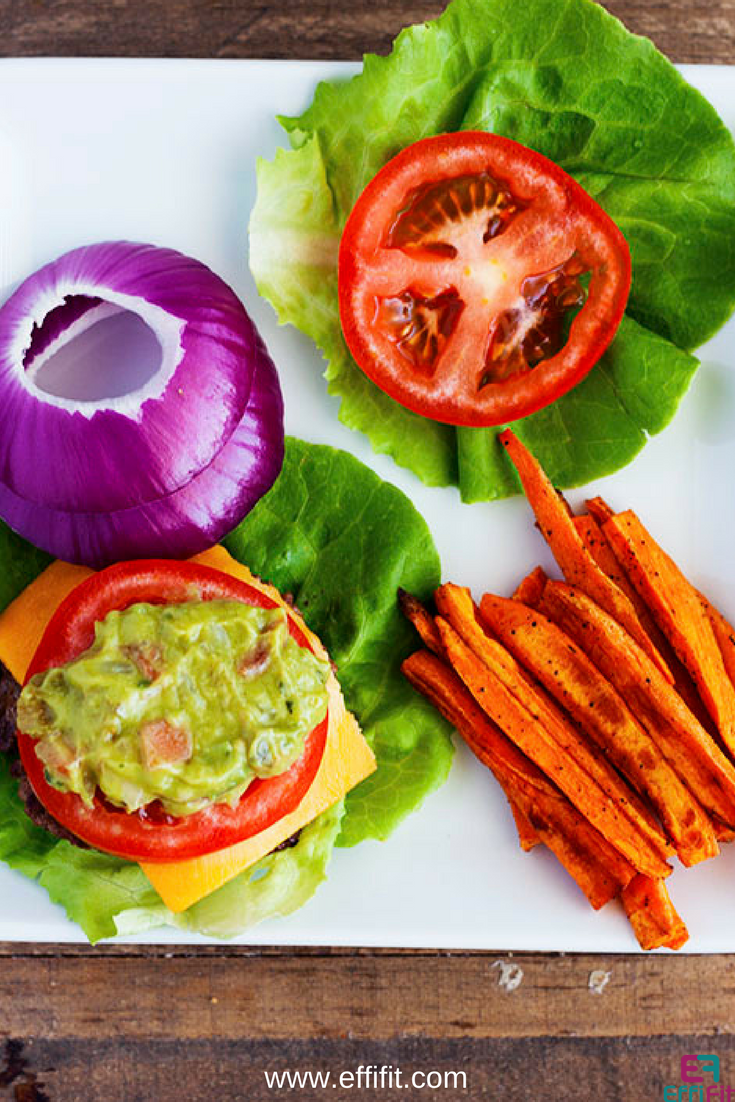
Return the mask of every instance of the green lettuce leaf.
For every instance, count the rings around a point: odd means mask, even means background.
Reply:
[[[344,814],[344,802],[339,802],[303,829],[296,846],[291,849],[269,854],[240,875],[184,912],[169,919],[176,927],[218,938],[230,938],[264,919],[290,914],[306,902],[325,878],[328,865]]]
[[[209,937],[228,939],[236,936],[265,919],[284,916],[293,912],[306,902],[325,878],[329,861],[344,813],[344,803],[340,802],[313,821],[302,831],[297,846],[267,855],[250,868],[180,914],[173,914],[161,902],[141,900],[140,906],[128,907],[115,915],[115,932],[126,937],[165,923],[186,931],[200,933]]]
[[[617,467],[631,461],[646,442],[647,434],[659,432],[668,422],[698,363],[692,355],[677,349],[629,317],[624,317],[613,345],[592,372],[579,385],[551,405],[513,424],[514,431],[537,457],[555,485],[566,487],[585,485],[606,471],[613,441]],[[470,502],[503,497],[520,491],[520,482],[494,432],[483,429],[457,429],[458,459],[463,500]]]
[[[303,904],[323,880],[334,844],[352,845],[366,837],[383,838],[447,776],[453,752],[447,725],[401,676],[400,661],[416,644],[395,603],[398,585],[427,597],[440,581],[439,561],[427,526],[406,497],[348,454],[329,448],[287,439],[283,471],[276,484],[226,542],[231,553],[284,592],[291,592],[312,628],[320,635],[337,665],[348,707],[357,715],[380,763],[376,773],[304,830],[296,846],[270,855],[179,916],[168,911],[138,865],[92,850],[85,851],[57,839],[28,820],[6,757],[0,753],[0,860],[39,882],[93,942],[120,934],[130,935],[164,924],[215,937],[233,937],[266,917],[287,914]],[[22,540],[0,530],[0,572],[9,583],[0,593],[0,610],[45,567],[47,559]]]
[[[251,220],[251,266],[260,292],[273,303],[280,320],[297,326],[314,340],[326,357],[329,391],[341,398],[340,419],[431,485],[459,484],[464,501],[487,500],[514,493],[517,484],[495,444],[496,430],[456,430],[412,415],[377,389],[353,363],[341,335],[337,308],[336,255],[342,227],[359,193],[386,161],[407,144],[431,134],[460,129],[485,129],[509,136],[549,156],[579,180],[620,225],[632,248],[633,278],[627,325],[587,380],[552,408],[513,426],[522,438],[547,445],[538,454],[556,485],[577,485],[623,466],[671,419],[698,363],[688,352],[708,339],[730,315],[735,301],[735,144],[714,110],[648,41],[634,36],[593,0],[453,0],[439,19],[404,30],[389,57],[366,56],[362,73],[348,81],[324,82],[317,87],[312,105],[297,119],[281,119],[294,148],[258,165],[258,199]]]
[[[129,936],[164,924],[218,938],[233,938],[265,918],[288,914],[307,901],[324,878],[343,815],[343,803],[335,805],[303,830],[296,846],[271,854],[181,914],[170,913],[138,865],[95,850],[82,850],[34,825],[27,817],[17,794],[17,781],[11,777],[7,757],[0,754],[0,858],[12,868],[39,882],[53,901],[63,906],[69,918],[78,924],[92,943],[120,934]]]
[[[0,612],[10,604],[34,578],[46,568],[52,560],[48,554],[32,546],[10,529],[7,525],[0,521]]]

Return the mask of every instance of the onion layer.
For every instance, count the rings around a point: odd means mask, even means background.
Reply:
[[[78,248],[38,271],[23,283],[0,310],[0,406],[4,413],[0,436],[0,516],[23,537],[57,557],[99,568],[117,560],[141,557],[189,557],[216,542],[240,521],[277,478],[283,460],[283,405],[276,370],[255,327],[235,293],[206,266],[175,251],[122,241]]]

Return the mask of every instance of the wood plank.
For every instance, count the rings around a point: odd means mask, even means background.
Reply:
[[[654,957],[522,954],[353,952],[257,950],[225,948],[139,951],[104,948],[92,950],[46,947],[6,956],[0,965],[0,1029],[11,1036],[90,1041],[116,1033],[132,1042],[213,1039],[279,1040],[341,1038],[382,1040],[411,1035],[449,1039],[566,1036],[595,1038],[676,1034],[722,1036],[735,1034],[735,958],[723,956]],[[520,978],[515,988],[507,979]]]
[[[385,1102],[488,1100],[527,1102],[532,1099],[555,1099],[561,1102],[655,1102],[663,1098],[663,1085],[681,1084],[681,1056],[686,1052],[714,1052],[720,1057],[723,1087],[735,1084],[735,1039],[695,1037],[684,1042],[674,1037],[647,1039],[610,1038],[596,1042],[565,1038],[545,1038],[538,1041],[475,1039],[441,1040],[399,1036],[386,1044],[349,1039],[290,1042],[198,1040],[192,1041],[129,1040],[110,1036],[98,1041],[60,1041],[43,1038],[15,1045],[12,1069],[18,1074],[3,1092],[3,1057],[0,1043],[0,1098],[22,1102],[182,1102],[271,1102],[278,1097],[320,1102],[326,1099],[375,1098]],[[332,1088],[268,1089],[264,1073],[291,1071],[330,1074],[336,1082],[341,1072],[356,1074],[359,1066],[400,1070],[403,1084],[415,1073],[426,1076],[433,1071],[442,1077],[440,1089],[370,1089],[338,1091]]]
[[[405,25],[437,16],[445,5],[444,0],[375,0],[358,4],[335,4],[330,0],[297,0],[251,3],[246,0],[173,0],[152,4],[147,0],[98,4],[85,0],[38,0],[34,3],[0,3],[0,53],[7,55],[141,56],[359,58],[364,51],[387,52],[395,35]],[[609,0],[605,5],[636,33],[647,35],[675,61],[735,63],[735,0]]]

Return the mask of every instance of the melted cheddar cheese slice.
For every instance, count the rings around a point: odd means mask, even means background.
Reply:
[[[141,866],[166,905],[172,912],[181,912],[225,883],[256,862],[343,797],[353,787],[376,769],[375,759],[354,718],[346,709],[336,677],[332,673],[328,681],[329,703],[329,723],[325,751],[317,775],[298,808],[258,835],[219,852],[179,862],[146,863]],[[92,570],[58,561],[51,564],[0,616],[0,658],[18,682],[22,682],[47,625],[59,604]],[[240,579],[265,593],[285,609],[303,630],[319,654],[326,655],[323,646],[276,589],[255,578],[246,567],[234,560],[224,548],[218,546],[192,560],[213,567]]]

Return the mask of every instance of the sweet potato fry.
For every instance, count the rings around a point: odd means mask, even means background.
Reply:
[[[682,947],[688,939],[688,931],[672,904],[665,884],[660,880],[654,880],[638,874],[623,890],[621,897],[623,905],[637,939],[642,949],[649,950],[664,947],[676,950]]]
[[[489,637],[478,618],[479,611],[467,589],[448,583],[436,590],[435,598],[438,609],[476,656],[489,666],[523,707],[542,723],[553,739],[616,805],[623,815],[629,819],[634,832],[644,835],[659,857],[665,861],[671,851],[665,837],[650,811],[608,763],[592,750],[540,685],[533,681],[509,650]],[[535,628],[534,612],[529,612]],[[521,608],[515,601],[509,605]]]
[[[525,852],[531,852],[537,845],[541,844],[541,839],[537,831],[525,813],[517,803],[512,796],[508,796],[509,803],[516,827],[517,832],[521,849]]]
[[[476,755],[493,773],[513,803],[520,808],[540,838],[557,857],[585,894],[593,907],[598,909],[615,897],[634,875],[633,867],[604,839],[543,774],[500,730],[482,710],[454,671],[429,651],[418,651],[403,662],[402,670],[408,679],[441,713],[455,728]]]
[[[520,668],[510,654],[494,640],[490,638],[478,619],[476,606],[468,588],[459,586],[453,583],[444,583],[435,592],[435,602],[439,616],[447,620],[479,657],[484,659],[486,649],[492,657],[492,663],[498,670],[502,669],[505,677],[512,679]],[[437,622],[438,631],[442,636],[441,623]]]
[[[735,826],[735,769],[655,666],[616,621],[580,591],[561,582],[551,581],[546,586],[539,610],[567,633],[614,686],[685,784],[703,807],[720,818],[729,826]],[[714,856],[717,851],[714,835],[703,840]]]
[[[543,844],[553,853],[582,890],[595,911],[617,896],[635,874],[635,869],[589,822],[554,786],[547,782],[547,787],[542,788],[524,773],[516,777],[512,786],[513,800],[524,811]]]
[[[481,601],[481,617],[495,635],[590,736],[638,792],[650,799],[683,864],[690,866],[712,855],[711,846],[706,844],[711,829],[706,813],[665,758],[659,747],[637,721],[618,692],[566,633],[537,610],[528,609],[516,601],[486,594]]]
[[[656,542],[631,510],[611,516],[604,526],[604,532],[630,579],[650,609],[655,620],[695,682],[704,703],[730,753],[735,755],[735,690],[727,674],[712,624],[698,593],[671,558]]]
[[[643,628],[629,599],[599,567],[585,546],[565,505],[538,462],[511,430],[506,430],[497,437],[507,451],[519,475],[527,498],[535,515],[541,532],[548,544],[566,580],[586,593],[621,624],[646,652],[665,677],[673,681],[671,674]]]
[[[635,813],[635,797],[629,787],[605,762],[594,756],[576,729],[568,722],[542,690],[535,688],[512,657],[497,642],[486,638],[481,658],[447,620],[438,616],[437,622],[448,659],[481,707],[509,738],[551,778],[577,808],[636,869],[662,878],[672,871],[666,863],[667,848],[661,836]]]
[[[442,657],[444,653],[441,638],[433,616],[418,598],[399,587],[398,592],[398,601],[402,612],[415,628],[425,646],[433,653]],[[526,852],[532,850],[541,841],[530,822],[521,809],[513,801],[510,795],[506,792],[518,833],[520,846]]]
[[[603,527],[607,520],[614,515],[614,511],[601,496],[597,496],[585,501],[585,505],[589,513],[596,521],[599,527]]]
[[[712,823],[716,839],[721,844],[728,844],[735,840],[735,829],[728,826],[715,816],[711,816]]]
[[[724,666],[731,683],[735,686],[735,630],[723,615],[711,603],[703,594],[699,593],[698,595],[709,620],[719,647]]]
[[[599,567],[629,599],[642,626],[650,638],[652,633],[660,638],[661,634],[649,612],[645,603],[628,579],[596,519],[589,514],[582,514],[573,517],[574,525],[585,546]]]
[[[540,600],[547,580],[547,575],[541,566],[537,566],[534,570],[523,579],[516,588],[513,598],[532,608],[536,606]]]
[[[623,590],[632,602],[642,626],[671,673],[676,690],[701,723],[710,734],[716,734],[716,728],[703,703],[694,682],[674,651],[669,641],[656,624],[644,600],[632,585],[595,517],[586,514],[574,518],[575,527],[598,565],[619,588]],[[600,497],[591,500],[586,504],[595,508],[599,517],[603,518],[603,523],[615,514]]]
[[[425,646],[435,654],[442,655],[443,651],[441,639],[433,616],[420,600],[400,587],[397,592],[399,606],[404,616],[409,620],[416,630]]]
[[[654,620],[644,600],[632,584],[615,554],[603,530],[604,524],[615,515],[613,510],[600,496],[587,500],[585,504],[590,513],[574,519],[580,535],[600,567],[629,597],[644,628],[671,671],[677,690],[702,723],[706,713],[693,681],[677,657],[671,645]],[[716,730],[712,724],[712,733]]]

